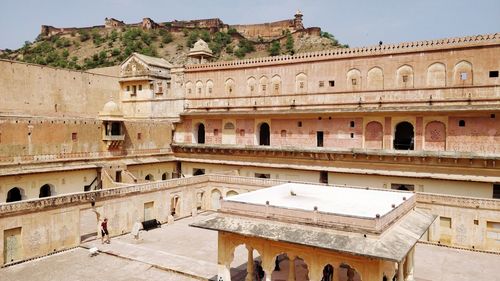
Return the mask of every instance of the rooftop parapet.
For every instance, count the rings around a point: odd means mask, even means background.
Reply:
[[[493,45],[500,44],[500,33],[489,34],[470,36],[449,38],[432,40],[405,42],[397,44],[387,44],[372,46],[352,48],[340,48],[329,50],[313,52],[299,53],[292,56],[288,55],[265,57],[241,60],[216,62],[203,64],[191,65],[186,65],[186,71],[202,71],[218,69],[253,67],[257,65],[269,65],[293,63],[298,63],[306,61],[316,61],[327,60],[350,57],[358,57],[402,53],[408,53],[422,51],[478,46],[485,45]]]

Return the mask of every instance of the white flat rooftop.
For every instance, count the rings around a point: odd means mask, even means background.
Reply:
[[[414,193],[405,192],[377,190],[311,185],[307,184],[287,183],[284,184],[251,192],[225,198],[225,201],[264,205],[269,201],[269,205],[274,207],[296,209],[313,211],[316,206],[319,212],[370,218],[375,218],[377,214],[383,216],[395,208],[392,207],[393,203],[396,208],[404,202],[403,196],[407,200],[414,196]]]

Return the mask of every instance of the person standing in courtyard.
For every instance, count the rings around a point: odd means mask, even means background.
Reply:
[[[110,242],[109,233],[107,227],[108,218],[104,218],[104,220],[101,224],[101,238],[102,244],[107,243],[109,244]]]

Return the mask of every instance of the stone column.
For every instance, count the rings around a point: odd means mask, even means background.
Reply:
[[[226,243],[226,240],[224,236],[220,231],[218,234],[218,259],[217,266],[218,270],[217,277],[217,281],[231,281],[230,268],[230,264],[232,259],[232,253],[228,252],[231,250]]]
[[[393,144],[392,143],[392,118],[390,117],[385,117],[384,120],[384,127],[383,144],[383,148],[386,149],[392,149]]]
[[[340,281],[341,277],[340,279],[340,265],[334,265],[333,280],[334,281]]]
[[[295,263],[295,256],[289,256],[289,271],[287,281],[294,281],[296,280]]]
[[[253,247],[247,245],[246,247],[248,251],[247,271],[247,274],[245,280],[246,281],[253,281],[255,276],[254,267],[253,248]]]
[[[414,259],[415,245],[409,252],[406,259],[406,272],[407,276],[406,277],[406,281],[414,281]]]
[[[400,262],[398,262],[398,264],[397,281],[404,281],[404,274],[403,270],[404,264],[404,260]]]

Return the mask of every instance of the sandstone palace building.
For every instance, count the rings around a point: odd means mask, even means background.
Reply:
[[[500,33],[434,40],[409,42],[249,59],[211,62],[212,52],[204,41],[198,41],[190,52],[190,64],[174,65],[163,59],[134,53],[118,67],[83,71],[73,71],[0,59],[0,230],[1,266],[78,246],[85,239],[96,235],[97,218],[109,217],[111,236],[130,232],[135,222],[156,219],[163,223],[221,208],[222,199],[282,183],[297,182],[348,188],[407,192],[416,211],[437,216],[420,242],[499,253],[500,247]],[[355,270],[364,277],[372,267],[360,262]],[[221,209],[232,207],[231,201],[226,201]],[[362,280],[383,280],[380,275]],[[357,197],[344,197],[356,205]]]

